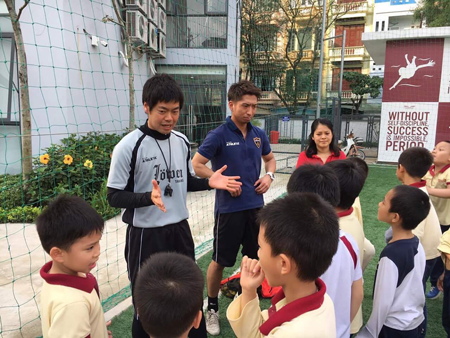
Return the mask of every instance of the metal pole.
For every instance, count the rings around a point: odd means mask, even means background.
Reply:
[[[318,88],[317,101],[317,105],[316,118],[320,118],[320,105],[321,101],[322,79],[323,62],[324,46],[324,38],[326,22],[326,1],[328,0],[322,0],[323,2],[323,13],[321,41],[321,51],[320,56],[319,71]]]
[[[339,89],[338,96],[341,104],[342,100],[342,88],[343,76],[344,62],[345,54],[346,36],[346,30],[343,30],[342,45],[341,57],[340,72],[340,76]]]

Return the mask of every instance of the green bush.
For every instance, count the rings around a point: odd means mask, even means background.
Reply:
[[[302,140],[301,139],[289,138],[280,138],[279,141],[280,144],[301,144],[302,142]]]
[[[41,155],[33,160],[33,169],[28,181],[22,181],[22,175],[0,175],[0,201],[1,219],[5,222],[33,222],[43,207],[59,194],[65,193],[81,197],[90,203],[105,219],[118,214],[121,210],[111,208],[106,199],[106,182],[111,161],[111,155],[114,147],[125,134],[107,134],[89,133],[83,136],[73,134],[69,137],[61,140],[61,144],[53,144],[49,147],[42,150]]]
[[[3,223],[34,223],[35,220],[40,213],[42,208],[29,206],[25,206],[23,207],[17,207],[13,209],[6,210],[0,207],[0,221]]]

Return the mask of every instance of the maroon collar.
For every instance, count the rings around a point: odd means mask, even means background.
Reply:
[[[429,170],[429,174],[430,173],[432,177],[434,177],[436,173],[435,172],[435,165],[432,165]],[[446,170],[450,168],[450,164],[449,164],[445,166],[438,172],[440,173],[444,173]]]
[[[319,277],[316,281],[316,285],[318,288],[318,292],[306,297],[301,298],[287,304],[277,311],[276,308],[276,304],[286,297],[282,289],[271,299],[272,305],[268,310],[270,318],[261,325],[259,329],[262,334],[266,336],[275,328],[300,316],[305,313],[318,309],[323,303],[326,290],[325,284]]]
[[[338,213],[338,217],[340,218],[351,215],[352,214],[354,209],[353,208],[352,206],[351,208],[345,211],[340,212]]]
[[[421,188],[426,186],[426,181],[422,180],[419,182],[413,183],[408,186],[410,186],[414,187]]]
[[[54,285],[59,285],[73,288],[89,293],[91,293],[94,288],[99,296],[99,291],[97,282],[95,277],[90,273],[87,274],[85,278],[79,276],[75,276],[63,274],[52,274],[48,273],[52,266],[53,261],[49,261],[41,268],[40,273],[41,277],[48,283]]]

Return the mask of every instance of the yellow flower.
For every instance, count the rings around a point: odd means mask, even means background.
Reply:
[[[49,155],[47,154],[43,154],[45,155],[41,155],[40,158],[40,162],[43,164],[48,164],[48,163],[50,159]]]
[[[93,167],[93,165],[92,161],[88,160],[86,160],[84,164],[84,166],[90,169],[94,168]]]
[[[72,164],[73,160],[73,159],[71,155],[65,155],[64,158],[63,162],[68,165]]]

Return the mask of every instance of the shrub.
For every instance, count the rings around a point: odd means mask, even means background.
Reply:
[[[8,210],[0,208],[0,222],[5,223],[34,223],[35,220],[40,213],[42,208],[29,206],[25,206],[23,207],[18,207]]]

